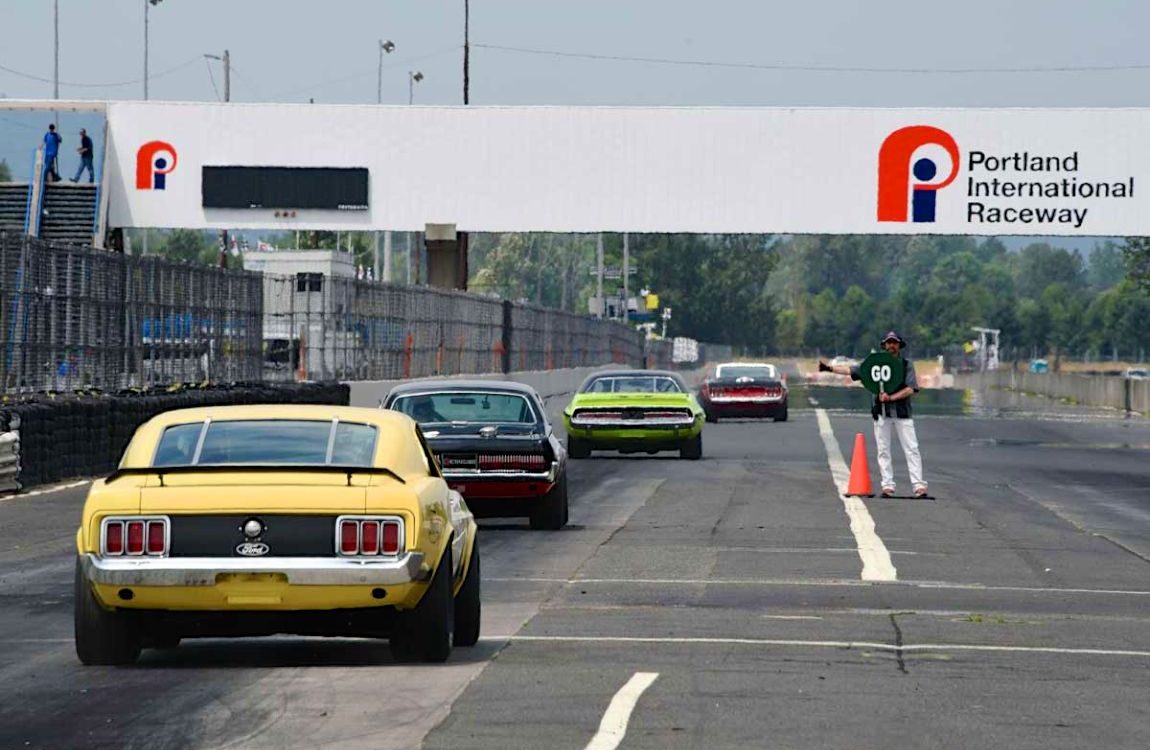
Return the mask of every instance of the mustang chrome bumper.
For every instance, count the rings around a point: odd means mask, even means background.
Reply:
[[[216,585],[218,575],[283,574],[292,585],[395,585],[427,580],[431,572],[423,569],[424,553],[409,552],[398,557],[367,560],[318,557],[282,558],[108,558],[90,554],[81,555],[81,567],[86,578],[96,584],[122,586],[205,587]]]

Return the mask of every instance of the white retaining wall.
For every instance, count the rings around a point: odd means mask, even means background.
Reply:
[[[1035,393],[1054,398],[1069,399],[1081,404],[1125,410],[1127,406],[1127,388],[1129,388],[1129,408],[1133,412],[1150,416],[1150,380],[1132,380],[1117,376],[1085,375],[1070,373],[1020,373],[1006,370],[978,374],[958,376],[958,387],[979,388],[995,387],[1030,393]]]

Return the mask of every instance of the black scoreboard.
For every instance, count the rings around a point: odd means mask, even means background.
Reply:
[[[202,171],[202,207],[207,208],[240,209],[296,209],[367,210],[369,205],[368,168],[306,167],[203,166]]]

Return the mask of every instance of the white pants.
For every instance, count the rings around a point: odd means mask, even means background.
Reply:
[[[923,475],[923,468],[913,419],[902,419],[880,416],[874,424],[874,429],[877,446],[877,455],[881,479],[881,487],[887,489],[895,489],[895,482],[891,451],[891,425],[894,425],[907,462],[911,483],[915,489],[927,487]]]

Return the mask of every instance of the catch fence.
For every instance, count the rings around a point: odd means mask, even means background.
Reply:
[[[470,293],[307,273],[285,276],[172,262],[155,257],[136,257],[0,233],[0,377],[5,393],[151,388],[178,383],[389,380],[436,375],[542,370],[614,364],[642,367],[691,366],[674,360],[670,341],[645,341],[643,334],[624,324]],[[700,362],[709,346],[699,345]]]

